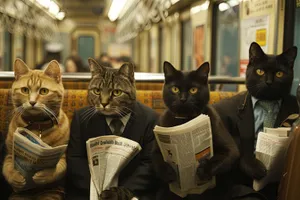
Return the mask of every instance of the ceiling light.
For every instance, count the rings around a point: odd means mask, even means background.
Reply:
[[[51,1],[49,7],[49,12],[54,15],[56,16],[59,12],[59,6],[53,1]]]
[[[111,3],[110,9],[108,13],[108,16],[111,21],[115,21],[118,17],[127,0],[113,0],[112,5]]]
[[[65,12],[61,12],[63,11],[59,12],[56,16],[57,19],[59,20],[63,20],[65,16]]]
[[[46,8],[49,8],[51,1],[52,0],[37,0],[38,3],[42,6]]]
[[[172,5],[173,5],[180,1],[181,0],[171,0]]]
[[[229,3],[221,3],[221,5],[220,3],[218,7],[220,11],[224,11],[230,8],[231,7],[227,4]]]
[[[207,10],[209,6],[209,1],[208,0],[206,1],[202,4],[191,8],[190,10],[191,14],[194,14],[199,12],[203,10]]]

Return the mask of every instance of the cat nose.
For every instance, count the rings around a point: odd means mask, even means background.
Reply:
[[[110,103],[106,102],[105,103],[101,103],[104,108]]]
[[[187,99],[184,97],[183,97],[180,99],[181,103],[185,103]]]
[[[268,86],[272,84],[272,81],[271,80],[267,80],[266,83]]]
[[[36,104],[36,103],[37,102],[33,101],[28,102],[33,106]]]

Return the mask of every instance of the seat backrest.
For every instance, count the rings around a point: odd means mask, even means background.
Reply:
[[[75,89],[75,90],[66,89],[64,94],[63,109],[71,121],[74,111],[88,105],[87,96],[87,90],[79,90]],[[10,119],[13,113],[13,107],[11,97],[11,89],[0,89],[0,131],[6,134]],[[161,90],[137,90],[137,99],[142,103],[148,106],[153,109],[158,113],[162,113],[165,108],[165,106],[162,98],[162,94]],[[210,104],[220,101],[222,99],[230,97],[236,94],[235,92],[210,92]]]

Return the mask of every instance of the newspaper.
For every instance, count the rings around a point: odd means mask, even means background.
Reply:
[[[202,160],[211,158],[213,155],[212,136],[210,118],[206,115],[200,115],[184,124],[172,127],[165,127],[155,126],[154,131],[155,136],[164,160],[171,165],[176,172],[178,181],[170,183],[169,186],[171,191],[181,197],[185,197],[189,194],[201,194],[207,189],[215,187],[215,177],[208,181],[201,181],[196,174],[197,169]]]
[[[267,175],[260,180],[253,180],[253,188],[256,192],[262,189],[268,184],[274,182],[279,182],[283,171],[284,165],[284,160],[287,149],[288,148],[289,138],[288,136],[291,128],[279,127],[281,128],[264,128],[264,132],[260,132],[258,135],[256,147],[256,158],[262,162],[265,166],[267,170]]]
[[[94,138],[89,139],[86,143],[88,160],[91,177],[90,192],[90,200],[98,200],[100,195],[102,191],[110,188],[118,186],[118,178],[119,174],[124,167],[142,150],[141,146],[136,142],[129,139],[118,136],[112,135],[102,136]]]
[[[61,157],[65,152],[67,145],[61,145],[56,147],[52,147],[45,143],[37,136],[29,130],[25,128],[17,128],[14,133],[13,142],[13,153],[12,153],[14,164],[14,168],[20,172],[24,177],[26,181],[26,186],[21,190],[26,190],[37,187],[32,178],[36,172],[48,168],[54,168],[58,162]]]

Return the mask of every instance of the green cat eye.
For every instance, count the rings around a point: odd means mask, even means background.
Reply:
[[[29,94],[29,88],[25,87],[22,87],[21,90],[21,92],[25,94]]]
[[[49,89],[45,88],[41,88],[39,91],[40,94],[43,95],[47,95],[49,93]]]
[[[94,90],[93,88],[93,93],[96,95],[100,95],[101,91],[99,88],[95,88]]]
[[[257,69],[256,72],[259,76],[261,76],[265,74],[265,71],[260,69]]]
[[[196,94],[198,92],[198,88],[194,87],[190,88],[189,92],[192,94]]]
[[[171,88],[171,89],[174,94],[179,93],[179,88],[174,86]]]
[[[122,93],[122,91],[120,90],[115,90],[111,93],[115,96],[120,96]]]
[[[284,73],[281,71],[279,71],[276,73],[276,77],[281,78],[282,77]]]

